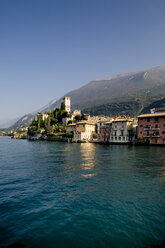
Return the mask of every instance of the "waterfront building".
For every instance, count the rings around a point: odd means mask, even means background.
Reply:
[[[113,117],[99,116],[98,115],[99,119],[97,121],[96,125],[97,129],[97,133],[99,137],[100,135],[101,129],[100,131],[101,127],[103,127],[107,122],[111,122],[116,118]]]
[[[113,134],[110,138],[110,142],[113,143],[129,143],[130,141],[129,135],[129,131],[127,130],[131,129],[131,124],[133,123],[133,119],[125,118],[121,119],[116,119],[112,122],[112,126]]]
[[[140,142],[144,142],[150,144],[165,144],[165,112],[160,112],[162,111],[154,113],[149,114],[145,114],[138,116],[138,141]]]
[[[77,122],[76,125],[76,130],[74,132],[74,136],[73,140],[76,141],[89,141],[93,139],[93,135],[96,131],[96,125],[93,123],[91,123],[87,121],[80,121],[82,122]]]
[[[100,141],[103,142],[110,143],[111,141],[111,136],[113,136],[112,121],[108,121],[110,122],[104,122],[104,125],[101,125],[100,128]]]
[[[76,123],[71,123],[73,124],[68,124],[66,127],[66,133],[75,132],[76,130]]]
[[[137,140],[137,134],[138,124],[138,120],[139,119],[135,118],[131,121],[133,122],[129,124],[128,127],[128,133],[129,143],[135,144]]]

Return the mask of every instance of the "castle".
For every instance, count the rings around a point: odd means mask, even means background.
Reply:
[[[65,105],[65,109],[69,114],[71,111],[71,98],[66,96],[63,98],[63,101]]]

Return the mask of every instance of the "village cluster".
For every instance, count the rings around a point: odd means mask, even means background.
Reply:
[[[72,132],[74,133],[72,141],[75,142],[93,142],[96,138],[99,142],[108,143],[117,143],[134,144],[138,143],[151,144],[158,144],[165,145],[165,109],[152,109],[151,112],[152,113],[139,115],[137,118],[119,117],[95,116],[91,116],[88,114],[83,114],[86,116],[86,120],[83,120],[75,123],[67,124],[70,120],[74,118],[77,114],[81,114],[81,110],[75,110],[71,113],[71,101],[70,97],[65,97],[64,101],[67,112],[72,114],[70,118],[66,118],[62,121],[66,124],[66,132],[68,133]]]

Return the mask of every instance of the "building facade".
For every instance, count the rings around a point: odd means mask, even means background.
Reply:
[[[100,141],[103,142],[110,143],[111,141],[111,136],[113,135],[112,122],[105,122],[104,125],[101,125],[99,131],[100,129]]]
[[[111,137],[110,142],[113,143],[128,143],[130,142],[129,137],[129,133],[128,131],[133,120],[131,119],[117,119],[112,122],[113,135]]]
[[[88,141],[93,139],[93,135],[96,131],[96,125],[92,123],[90,123],[86,121],[82,121],[77,123],[76,124],[76,129],[74,133],[74,137],[73,140],[76,141]]]
[[[66,127],[66,133],[75,132],[76,130],[76,123],[71,123],[73,124],[68,124]]]
[[[138,116],[138,141],[140,142],[144,142],[150,144],[165,144],[165,112],[162,112],[158,113],[145,114]]]
[[[100,127],[100,140],[101,142],[110,143],[135,143],[137,135],[137,120],[133,119],[116,119],[109,122],[105,122],[104,124],[105,125]]]
[[[48,118],[48,114],[43,114],[42,117],[43,121],[44,120]]]

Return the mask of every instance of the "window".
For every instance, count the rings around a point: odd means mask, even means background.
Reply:
[[[150,118],[147,118],[147,122],[151,121],[150,120]]]
[[[140,125],[140,127],[143,127],[143,125]]]
[[[155,117],[155,121],[158,121],[159,118],[157,117]]]
[[[114,136],[117,136],[117,131],[114,131]]]
[[[147,136],[149,136],[149,131],[147,131]]]
[[[123,130],[121,130],[121,136],[123,136]]]
[[[121,136],[119,136],[119,140],[121,140]]]
[[[139,133],[142,134],[142,132]]]
[[[162,134],[165,134],[165,131],[162,131]]]
[[[156,123],[155,128],[158,128],[158,125]],[[156,118],[155,117],[155,119],[156,119]]]

